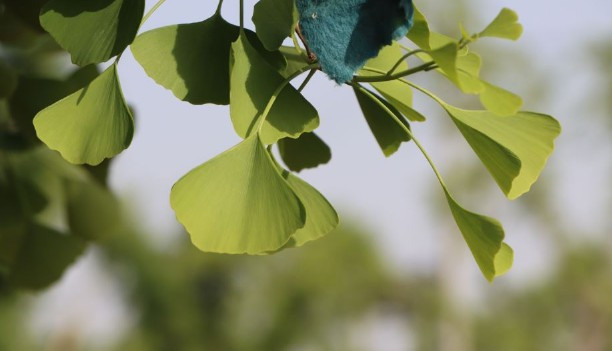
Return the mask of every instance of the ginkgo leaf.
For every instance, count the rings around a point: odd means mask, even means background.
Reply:
[[[405,116],[410,120],[415,121],[424,121],[425,119],[421,114],[412,109],[412,89],[407,85],[398,80],[383,82],[375,82],[371,84],[384,98],[401,112]],[[375,71],[385,72],[389,72],[403,56],[403,53],[400,44],[394,41],[392,45],[384,47],[379,53],[378,56],[368,61],[360,72],[360,75],[367,76],[380,75]],[[403,60],[395,69],[395,73],[408,69],[408,63]],[[368,71],[368,68],[373,69],[372,71]]]
[[[286,78],[310,65],[307,55],[302,51],[298,51],[295,47],[281,46],[279,50],[282,54],[286,60],[287,65],[285,69],[279,72],[282,76]]]
[[[41,289],[58,280],[66,269],[70,265],[81,255],[86,245],[82,239],[71,235],[66,235],[49,228],[33,223],[15,226],[8,230],[4,230],[0,238],[1,243],[0,247],[4,247],[8,244],[12,246],[11,257],[4,256],[6,261],[2,262],[8,269],[7,280],[10,285],[21,288],[34,289]]]
[[[236,42],[232,43],[232,65],[230,83],[231,88],[230,97],[230,113],[234,128],[238,135],[244,138],[251,134],[257,127],[269,102],[276,90],[282,87],[267,115],[261,130],[261,139],[266,144],[272,144],[284,137],[296,137],[305,132],[313,131],[319,124],[319,118],[316,110],[292,85],[286,84],[285,79],[268,64],[251,45],[244,34],[241,34]]]
[[[304,227],[306,219],[304,206],[291,188],[278,171],[275,164],[256,133],[231,149],[212,159],[191,171],[183,177],[173,186],[170,201],[179,222],[184,225],[194,244],[202,251],[224,253],[240,253],[257,254],[279,250],[297,230]]]
[[[554,141],[560,132],[560,125],[554,118],[541,114],[529,112],[520,112],[511,116],[500,116],[488,111],[474,111],[460,109],[441,102],[442,105],[452,118],[456,125],[508,198],[515,199],[529,190],[531,186],[538,178],[554,148]]]
[[[450,43],[435,49],[427,52],[428,55],[432,57],[435,62],[439,67],[439,69],[445,76],[465,93],[469,93],[474,94],[479,93],[485,88],[478,78],[466,73],[462,70],[459,70],[459,47],[457,43]],[[468,64],[464,62],[463,64]]]
[[[512,40],[518,40],[523,32],[523,27],[518,21],[518,15],[512,10],[504,7],[498,15],[483,31],[478,34],[479,37],[494,37]]]
[[[523,103],[522,99],[515,94],[502,88],[481,80],[484,86],[484,90],[479,95],[482,105],[488,110],[496,114],[503,116],[510,116],[516,114],[520,109]]]
[[[119,205],[117,201],[109,191],[96,183],[80,181],[78,182],[74,181],[67,184],[66,195],[66,207],[69,227],[72,234],[87,239],[102,239],[111,235],[117,230],[120,216]]]
[[[385,156],[389,157],[398,150],[402,142],[409,141],[410,138],[401,125],[396,120],[397,119],[404,122],[407,127],[407,123],[402,116],[396,109],[383,99],[365,89],[355,86],[354,91],[362,111],[370,128]],[[395,119],[391,114],[395,114]]]
[[[316,167],[329,162],[331,158],[331,151],[328,145],[314,133],[304,133],[295,139],[289,138],[279,139],[278,146],[281,157],[289,169],[295,172],[299,172],[304,169]]]
[[[125,103],[119,83],[116,67],[114,64],[84,88],[74,93],[39,112],[34,119],[34,125],[38,136],[49,148],[59,151],[65,159],[72,163],[96,165],[102,162],[106,158],[113,157],[128,147],[132,139],[134,127],[132,115]]]
[[[505,234],[501,224],[495,219],[471,212],[460,206],[452,197],[443,184],[443,189],[453,216],[460,230],[482,273],[488,281],[493,281],[494,278],[507,272],[512,265],[513,257],[511,248],[503,242]]]
[[[51,0],[41,10],[40,22],[43,28],[51,34],[58,44],[70,53],[73,62],[79,65],[84,65],[103,62],[121,53],[133,40],[138,30],[144,12],[145,0],[91,0],[85,1],[63,0]]]
[[[285,38],[291,36],[294,26],[297,21],[298,15],[294,4],[294,0],[260,0],[254,7],[252,20],[255,25],[257,34],[266,49],[271,50],[277,50],[282,44]]]
[[[286,171],[282,174],[304,206],[306,214],[306,219],[304,227],[298,230],[292,235],[290,241],[282,248],[297,247],[301,246],[306,243],[320,238],[334,230],[337,226],[339,221],[338,216],[335,210],[325,197],[309,184],[293,174]]]
[[[229,57],[231,44],[238,36],[239,28],[225,21],[220,15],[216,15],[202,22],[174,25],[155,29],[139,35],[131,46],[134,56],[149,76],[162,86],[172,91],[177,98],[195,104],[215,103],[225,105],[229,103]]]

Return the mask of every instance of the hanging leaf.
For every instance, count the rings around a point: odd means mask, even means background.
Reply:
[[[270,51],[277,50],[282,44],[284,39],[292,35],[298,15],[294,5],[294,0],[260,0],[254,7],[252,20],[256,28],[256,33],[266,49]]]
[[[355,87],[354,91],[365,118],[370,128],[385,156],[389,157],[398,150],[402,142],[411,140],[400,124],[399,125],[394,116],[399,120],[404,122],[405,126],[408,126],[403,117],[396,109],[383,99],[365,89]]]
[[[518,21],[518,15],[510,9],[504,7],[498,15],[483,31],[478,34],[478,37],[494,37],[512,40],[518,40],[522,34],[523,30],[522,25]]]
[[[488,111],[480,111],[464,110],[451,106],[436,98],[452,118],[466,140],[474,150],[509,199],[515,199],[529,190],[531,186],[538,178],[554,148],[554,141],[560,133],[560,125],[554,118],[541,114],[529,112],[520,112],[511,116],[499,116]]]
[[[234,128],[240,137],[244,138],[251,134],[257,126],[262,115],[275,91],[284,84],[285,79],[263,60],[257,51],[251,45],[244,34],[241,34],[238,40],[232,44],[232,68],[230,82],[231,89],[230,96],[230,113]],[[288,83],[279,93],[266,118],[261,131],[261,139],[266,144],[272,144],[284,137],[298,137],[301,133],[313,131],[319,124],[319,119],[316,109],[292,86]]]
[[[299,172],[304,169],[310,168],[314,168],[320,165],[328,163],[331,159],[331,151],[328,145],[314,133],[303,133],[298,139],[286,138],[278,140],[279,152],[285,164],[291,170],[295,172]]]
[[[299,247],[310,241],[318,239],[333,231],[337,226],[339,221],[338,216],[335,210],[331,205],[317,190],[301,179],[287,171],[283,171],[283,176],[287,181],[304,206],[306,215],[306,219],[304,227],[298,230],[292,235],[290,241],[282,248]]]
[[[215,103],[225,105],[229,103],[229,52],[231,44],[238,37],[238,28],[224,20],[220,15],[216,15],[202,22],[187,24],[173,25],[152,30],[138,36],[131,47],[134,56],[149,76],[162,86],[172,91],[177,98],[195,104]]]
[[[118,80],[116,65],[111,65],[108,69],[84,88],[46,108],[35,117],[34,124],[38,136],[49,148],[59,151],[65,159],[72,163],[96,165],[102,162],[106,158],[113,157],[129,146],[133,135],[134,128],[132,115],[125,103]]]
[[[484,89],[480,94],[480,100],[483,106],[488,110],[500,116],[510,116],[516,114],[520,109],[523,103],[522,99],[515,94],[504,89],[481,80],[482,84],[484,85]]]
[[[413,9],[411,0],[372,1],[366,0],[332,0],[320,2],[308,0],[297,0],[296,4],[300,15],[299,22],[303,34],[311,49],[317,57],[321,65],[322,70],[332,79],[340,84],[352,79],[354,73],[362,67],[368,60],[377,56],[381,48],[404,36],[412,25]]]
[[[236,146],[189,172],[173,186],[170,200],[179,222],[183,224],[191,236],[192,241],[201,251],[224,253],[241,253],[256,254],[274,251],[282,247],[297,230],[304,227],[306,219],[303,205],[277,169],[257,134],[254,134]]]
[[[20,288],[35,289],[42,289],[59,279],[68,266],[72,264],[82,253],[85,247],[85,242],[77,237],[63,234],[35,223],[31,223],[24,226],[15,226],[8,230],[4,230],[0,236],[0,248],[11,247],[10,256],[6,255],[9,250],[1,250],[4,255],[0,254],[0,264],[8,268],[6,279],[10,285]]]
[[[383,97],[411,121],[424,121],[426,118],[412,108],[412,89],[407,85],[398,80],[370,83]],[[370,60],[365,64],[364,69],[360,71],[360,75],[367,76],[380,75],[375,71],[389,72],[403,56],[403,53],[400,44],[394,41],[392,45],[384,47],[379,53],[377,57]],[[394,73],[400,72],[409,68],[407,62],[403,61],[400,65],[396,67]],[[368,69],[372,69],[370,72]]]
[[[145,0],[91,0],[85,1],[63,0],[51,0],[43,7],[40,17],[40,22],[43,28],[50,33],[60,46],[69,52],[74,63],[82,66],[87,64],[104,62],[121,53],[134,39],[138,30],[144,12]]]
[[[308,58],[304,52],[296,50],[296,48],[294,47],[281,46],[279,50],[287,61],[287,65],[285,69],[279,72],[282,76],[286,78],[310,65]]]
[[[493,281],[494,278],[505,273],[511,268],[513,260],[513,253],[511,248],[507,244],[503,243],[504,235],[504,231],[500,223],[495,219],[474,213],[463,208],[455,201],[448,191],[446,187],[442,184],[448,203],[454,218],[460,230],[482,273],[488,281]]]

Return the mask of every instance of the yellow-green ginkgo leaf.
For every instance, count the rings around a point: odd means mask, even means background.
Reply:
[[[513,261],[513,252],[511,248],[503,242],[505,234],[501,224],[493,218],[474,213],[463,208],[452,197],[444,185],[442,185],[452,214],[460,230],[482,273],[488,281],[493,281],[494,278],[505,273],[511,268]]]
[[[523,31],[523,27],[518,21],[518,15],[512,10],[504,7],[498,15],[483,31],[478,34],[479,37],[494,37],[515,40],[519,39]]]
[[[479,97],[482,104],[486,109],[496,114],[504,116],[508,116],[516,114],[520,109],[523,103],[522,99],[514,93],[482,80],[481,81],[484,86],[484,90],[480,93]]]
[[[280,173],[261,141],[257,132],[236,146],[212,159],[186,174],[172,188],[170,200],[179,222],[184,225],[194,245],[203,251],[210,252],[239,254],[241,253],[258,254],[275,251],[282,247],[298,229],[304,227],[306,219],[304,206]]]
[[[89,0],[85,1],[63,0],[51,0],[41,10],[40,22],[43,28],[51,34],[58,44],[68,51],[71,55],[73,62],[81,66],[93,63],[103,62],[121,53],[133,40],[138,30],[144,12],[145,0]]]
[[[244,33],[241,33],[237,41],[232,44],[230,88],[230,113],[234,128],[238,135],[244,138],[251,134],[257,127],[270,100],[278,89],[283,87],[278,93],[261,129],[261,139],[266,144],[271,144],[284,137],[297,138],[301,133],[313,131],[319,124],[319,117],[314,107],[274,69],[266,62],[251,44]]]
[[[446,104],[442,104],[465,138],[484,164],[508,198],[515,199],[529,190],[531,186],[538,178],[554,148],[554,141],[561,131],[559,123],[553,118],[547,115],[529,112],[520,112],[510,116],[500,116],[488,111],[475,111],[460,109]]]
[[[398,80],[370,83],[383,97],[411,121],[424,121],[425,119],[421,114],[415,111],[412,107],[412,89],[407,85]],[[369,60],[361,71],[359,75],[368,76],[380,75],[375,72],[388,72],[395,67],[394,73],[400,72],[409,68],[405,60],[396,66],[396,63],[404,56],[400,44],[394,41],[391,46],[386,46],[381,50],[376,58]],[[367,69],[373,69],[370,71]]]
[[[97,165],[107,158],[113,157],[128,147],[132,139],[134,128],[132,115],[125,103],[120,87],[115,63],[85,87],[39,112],[34,119],[34,125],[38,136],[49,148],[59,151],[65,159],[74,164],[84,164]]]
[[[300,137],[295,139],[291,138],[284,138],[279,140],[277,145],[282,159],[286,166],[291,170],[295,172],[299,172],[304,169],[317,167],[330,161],[331,157],[331,151],[328,145],[314,133],[303,133]]]
[[[284,247],[284,248],[301,246],[310,241],[318,239],[333,231],[337,226],[339,221],[338,216],[335,210],[322,194],[309,184],[290,172],[286,171],[282,174],[295,193],[303,204],[306,214],[306,221],[304,227],[298,230],[292,235],[290,240]]]

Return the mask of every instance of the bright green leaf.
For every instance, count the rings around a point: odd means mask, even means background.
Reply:
[[[138,36],[131,46],[134,56],[151,78],[164,87],[172,91],[177,98],[195,104],[215,103],[225,105],[229,103],[229,57],[231,44],[238,36],[239,28],[225,21],[220,15],[217,14],[203,22],[175,25],[154,29]]]
[[[111,65],[108,69],[84,88],[48,107],[39,113],[34,119],[34,125],[38,136],[49,148],[59,151],[65,159],[72,163],[97,165],[107,158],[113,157],[129,146],[132,139],[134,126],[131,113],[126,105],[122,95],[115,65]]]
[[[450,43],[433,50],[428,51],[427,55],[431,56],[438,66],[440,71],[452,82],[465,93],[479,93],[485,88],[479,79],[469,74],[465,74],[464,70],[459,70],[459,65],[465,66],[469,69],[474,69],[475,62],[467,61],[471,59],[464,59],[460,64],[459,57],[459,46],[455,43]]]
[[[503,243],[504,235],[504,231],[500,223],[495,219],[474,213],[463,208],[456,202],[444,186],[444,191],[450,208],[454,218],[460,230],[482,273],[488,281],[492,281],[495,277],[505,273],[509,270],[512,265],[512,250],[507,244]]]
[[[192,241],[201,251],[224,253],[241,253],[256,254],[274,251],[282,247],[297,230],[305,226],[305,208],[291,188],[278,171],[275,164],[259,138],[258,134],[254,134],[236,146],[194,169],[183,177],[173,186],[170,201],[179,222],[183,224],[191,236]]]
[[[413,121],[424,121],[425,119],[421,114],[412,109],[412,89],[407,85],[397,80],[393,81],[370,83],[384,98],[401,112],[404,116]],[[401,46],[396,42],[389,46],[385,46],[379,53],[377,57],[368,61],[359,75],[367,76],[380,75],[376,71],[389,72],[403,56]],[[393,71],[396,73],[408,69],[408,63],[404,61]],[[368,67],[375,71],[368,71]]]
[[[407,125],[402,115],[391,105],[383,99],[365,89],[353,88],[365,118],[370,128],[385,156],[389,157],[398,150],[402,142],[409,141],[409,137],[402,127],[390,113],[394,114],[396,118],[403,122]]]
[[[281,46],[279,50],[287,61],[287,65],[285,69],[280,72],[282,76],[286,78],[299,71],[309,65],[308,58],[302,51],[298,52],[295,47]]]
[[[330,161],[331,157],[331,151],[328,145],[314,133],[304,133],[296,139],[285,138],[278,141],[279,152],[285,164],[291,171],[298,172],[304,169],[317,167]]]
[[[298,17],[293,0],[260,0],[254,7],[252,20],[255,25],[257,34],[266,49],[271,51],[276,50],[281,46],[285,38],[291,36],[294,26],[297,21]]]
[[[231,89],[230,96],[230,113],[234,128],[240,137],[244,138],[251,134],[257,126],[264,111],[275,91],[284,83],[285,79],[268,64],[253,47],[242,33],[238,40],[232,44],[232,66],[230,82]],[[296,137],[305,132],[313,131],[319,124],[319,119],[316,109],[292,86],[288,83],[280,92],[268,114],[261,131],[262,141],[266,144],[271,144],[284,137]]]
[[[483,31],[478,34],[479,37],[494,37],[515,40],[519,39],[522,33],[523,29],[522,25],[518,21],[518,16],[514,11],[504,7],[498,15]]]
[[[421,48],[427,50],[431,49],[430,41],[431,33],[426,17],[422,14],[418,8],[414,7],[414,13],[413,26],[410,30],[407,35],[408,38]]]
[[[82,66],[87,64],[104,62],[121,53],[134,40],[142,18],[145,4],[145,0],[91,0],[85,1],[63,0],[51,0],[42,8],[40,19],[42,27],[51,34],[58,44],[70,53],[74,63]]]
[[[553,151],[555,138],[559,135],[561,129],[559,123],[553,118],[546,115],[529,112],[520,112],[511,116],[500,116],[488,111],[476,111],[460,109],[441,102],[467,141],[487,168],[508,198],[515,199],[529,190],[532,184],[536,181],[544,167],[547,159]]]
[[[520,109],[523,103],[522,99],[515,94],[504,89],[484,81],[480,81],[484,84],[484,89],[480,94],[480,100],[483,106],[488,110],[496,114],[503,116],[510,116],[516,114]]]
[[[310,241],[318,239],[333,231],[337,226],[339,221],[337,213],[332,206],[317,190],[301,179],[289,172],[285,171],[283,175],[304,206],[306,214],[306,221],[304,227],[298,230],[292,235],[290,240],[284,247],[284,248],[301,246]]]

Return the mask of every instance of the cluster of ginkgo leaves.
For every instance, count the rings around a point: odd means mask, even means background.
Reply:
[[[255,33],[244,26],[242,0],[239,26],[228,22],[221,17],[222,0],[212,16],[200,22],[168,26],[137,34],[141,25],[164,1],[160,1],[144,16],[144,0],[52,0],[45,3],[40,12],[40,24],[83,70],[116,57],[105,71],[88,80],[36,114],[33,123],[38,138],[72,164],[98,165],[129,147],[134,131],[133,118],[122,93],[117,68],[123,51],[130,47],[135,57],[149,76],[180,99],[193,104],[229,104],[231,123],[242,142],[189,172],[173,186],[170,198],[172,208],[198,248],[206,252],[264,254],[302,245],[332,231],[339,221],[335,210],[317,190],[293,173],[327,163],[331,157],[330,148],[313,132],[319,125],[318,110],[300,93],[314,74],[325,71],[301,33],[299,23],[300,15],[293,0],[259,0],[254,7]],[[414,8],[414,18],[406,37],[382,48],[376,57],[366,62],[345,85],[354,91],[367,123],[385,155],[390,156],[405,142],[413,141],[430,163],[443,189],[453,216],[483,275],[490,281],[512,266],[513,251],[504,241],[504,231],[496,220],[465,210],[454,200],[432,162],[411,131],[409,123],[425,121],[425,117],[412,106],[413,89],[423,93],[441,105],[508,198],[514,199],[526,192],[537,179],[553,149],[553,142],[560,132],[560,125],[550,116],[520,110],[522,102],[519,97],[480,78],[481,57],[469,49],[469,44],[486,36],[516,40],[523,31],[515,13],[505,8],[483,31],[471,35],[462,28],[462,37],[457,40],[432,31],[422,13]],[[429,91],[406,79],[419,72],[434,72],[443,76],[465,93],[479,95],[484,110],[467,110],[449,105]],[[276,159],[270,149],[276,144],[286,169]],[[307,77],[297,88],[290,83],[305,72]],[[409,56],[423,62],[413,67],[408,66]],[[293,46],[282,45],[288,37],[293,39]],[[0,93],[15,89],[0,86]],[[329,6],[342,0],[327,0]]]

